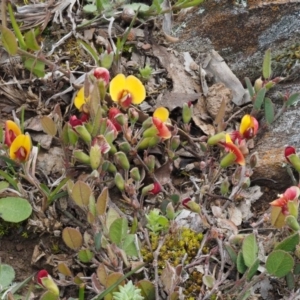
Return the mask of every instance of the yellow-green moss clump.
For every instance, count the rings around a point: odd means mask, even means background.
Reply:
[[[184,256],[187,255],[184,264],[189,264],[194,259],[197,254],[203,239],[203,233],[197,233],[192,230],[188,228],[182,228],[177,232],[168,234],[165,241],[160,250],[158,261],[158,271],[160,275],[165,266],[165,262],[168,261],[171,265],[175,267],[181,263]],[[187,296],[198,295],[201,287],[202,281],[202,274],[195,270],[189,275],[190,277],[184,284],[185,289],[183,293]],[[159,236],[151,232],[150,231],[151,252],[147,247],[143,247],[141,251],[143,258],[146,263],[151,263],[153,260],[153,256],[152,251],[155,251],[158,245]],[[202,253],[207,254],[209,250],[208,247],[203,247]],[[194,299],[193,297],[189,297],[190,300]]]

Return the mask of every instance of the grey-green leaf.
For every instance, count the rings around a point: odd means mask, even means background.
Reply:
[[[300,241],[299,234],[298,232],[286,238],[278,244],[275,248],[275,250],[293,251],[295,251],[296,247],[299,243]]]
[[[121,245],[122,241],[126,236],[128,231],[128,223],[126,219],[124,218],[118,218],[112,223],[109,229],[109,237],[111,241],[112,242],[119,246]]]
[[[290,106],[294,104],[300,100],[300,93],[295,93],[291,95],[288,99],[286,103],[287,106]]]
[[[254,234],[250,234],[244,239],[242,247],[242,252],[244,260],[246,266],[249,267],[254,263],[257,258],[258,250],[258,248],[255,236]]]
[[[259,259],[256,259],[255,261],[249,269],[247,275],[247,279],[249,282],[256,273],[258,269],[259,265]]]
[[[0,217],[6,221],[16,223],[21,222],[25,220],[30,216],[32,212],[32,208],[29,202],[25,199],[17,197],[8,197],[4,198],[0,198]]]
[[[256,97],[253,107],[254,105],[254,109],[258,111],[260,110],[264,100],[266,92],[266,88],[263,88],[259,90],[256,96]]]
[[[286,276],[292,269],[294,265],[294,260],[292,256],[288,253],[282,250],[274,250],[268,257],[266,263],[266,268],[268,273],[279,278]]]
[[[242,252],[240,250],[237,257],[237,263],[236,261],[237,267],[237,269],[239,273],[244,274],[246,272],[247,268],[247,266],[245,264]]]
[[[263,62],[263,67],[262,71],[264,79],[269,79],[271,76],[271,49],[267,49],[269,50],[266,50]]]
[[[275,112],[274,111],[274,105],[271,100],[270,98],[265,98],[264,104],[265,116],[267,123],[270,124],[274,121]]]
[[[253,97],[255,92],[254,91],[253,87],[249,78],[247,77],[245,77],[245,81],[247,88],[249,92],[249,94],[251,98]]]
[[[4,289],[10,285],[13,281],[15,277],[15,272],[13,268],[9,265],[5,264],[0,264],[0,285],[2,289]]]

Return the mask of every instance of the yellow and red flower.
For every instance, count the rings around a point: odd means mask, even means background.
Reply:
[[[226,167],[234,163],[236,163],[240,165],[245,165],[245,159],[243,154],[237,145],[234,144],[231,139],[229,134],[226,134],[225,141],[226,142],[220,142],[221,145],[224,146],[226,151],[229,152],[222,160],[220,164],[222,167]]]
[[[123,74],[119,74],[113,78],[110,83],[110,89],[109,87],[111,99],[119,104],[122,108],[126,109],[132,104],[139,104],[143,102],[146,96],[146,92],[145,88],[143,84],[139,79],[132,75],[127,77]]]
[[[258,131],[259,125],[258,121],[252,116],[248,114],[247,114],[243,116],[240,126],[239,131],[242,137],[246,139],[250,139],[254,137]]]
[[[21,134],[21,131],[18,125],[14,122],[10,120],[7,120],[5,124],[5,136],[4,143],[9,147],[10,147],[12,143],[15,139],[15,138]]]
[[[298,217],[298,210],[299,202],[298,198],[300,194],[300,190],[298,186],[293,186],[289,188],[278,198],[270,203],[271,207],[271,224],[277,228],[280,228],[284,226],[286,217],[290,215],[296,218]]]
[[[14,140],[10,146],[9,153],[11,159],[15,160],[19,160],[20,162],[24,162],[28,160],[30,153],[32,145],[30,136],[27,134],[19,134]]]
[[[166,121],[167,121],[169,117],[169,113],[167,109],[163,107],[160,107],[156,109],[153,114],[152,121],[154,125],[157,130],[157,136],[165,140],[170,138],[172,134],[171,133],[167,125],[166,126]]]

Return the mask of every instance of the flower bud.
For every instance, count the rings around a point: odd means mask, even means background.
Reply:
[[[114,181],[118,189],[122,192],[124,191],[125,187],[125,181],[123,177],[120,173],[117,172],[115,175]]]
[[[119,144],[119,148],[122,152],[127,153],[129,153],[130,149],[131,151],[131,146],[128,142],[124,141],[126,142],[123,142]]]
[[[286,216],[285,221],[286,225],[290,228],[295,231],[299,231],[300,227],[300,226],[297,220],[293,215],[288,215],[290,216]]]
[[[150,156],[146,156],[144,159],[144,162],[148,168],[149,172],[152,173],[154,172],[155,166],[155,157],[152,155],[148,155]]]
[[[130,166],[130,164],[127,157],[125,153],[120,151],[120,152],[115,153],[114,155],[116,163],[120,166],[125,170],[129,170]]]
[[[115,174],[117,171],[117,169],[114,164],[109,161],[104,161],[102,165],[102,170],[104,171],[108,171],[110,173]]]
[[[72,144],[73,146],[77,143],[78,139],[78,134],[74,131],[69,123],[67,123],[67,128],[68,140],[71,146]]]
[[[255,153],[251,154],[249,161],[249,162],[251,169],[253,169],[257,166],[258,162],[258,155],[256,151]]]
[[[183,202],[181,202],[184,207],[192,211],[192,212],[199,213],[201,212],[201,209],[199,204],[194,201],[191,200],[191,198],[187,198],[183,200],[181,201]]]
[[[141,176],[138,168],[136,167],[135,167],[131,169],[130,172],[130,176],[133,180],[137,182],[141,180]]]
[[[175,137],[174,135],[171,139],[170,143],[170,147],[172,151],[176,151],[180,144],[180,138],[177,134]]]
[[[75,150],[73,153],[73,155],[76,159],[77,160],[85,164],[90,164],[90,156],[89,156],[81,150]]]
[[[193,107],[192,105],[190,106],[186,103],[183,104],[182,112],[182,116],[183,122],[184,124],[188,124],[191,120],[193,112]]]
[[[246,189],[250,187],[251,183],[251,181],[249,177],[246,177],[244,180],[244,181],[241,186],[242,189]]]
[[[91,145],[93,146],[97,145],[99,147],[101,154],[104,154],[109,152],[111,148],[111,147],[103,135],[97,135],[92,141]]]
[[[263,85],[263,81],[262,81],[261,77],[257,79],[256,80],[254,84],[254,89],[256,93],[261,89]]]
[[[128,117],[131,124],[135,124],[137,122],[139,118],[139,114],[135,108],[129,108],[128,113]]]
[[[153,192],[154,186],[154,184],[149,184],[151,185],[148,185],[144,187],[143,188],[141,193],[143,196],[148,195],[152,190]]]
[[[272,81],[269,81],[269,82],[265,84],[265,87],[267,91],[271,89],[271,88],[275,86],[276,83]]]
[[[172,202],[169,202],[166,208],[166,215],[169,220],[174,220],[175,218],[175,210],[173,206]]]
[[[150,137],[157,136],[158,132],[157,128],[154,126],[149,127],[151,128],[146,129],[143,133],[143,137],[148,138],[146,137]]]
[[[236,234],[238,235],[232,235],[229,239],[229,243],[234,246],[241,246],[245,238],[245,235],[241,234]]]
[[[99,168],[101,161],[102,156],[100,147],[96,144],[90,148],[90,164],[93,170],[95,170]]]
[[[142,128],[145,130],[153,125],[152,118],[153,117],[147,117],[149,118],[145,120],[142,124]]]
[[[139,149],[137,150],[142,150],[148,148],[153,147],[157,145],[159,143],[160,139],[158,136],[153,136],[155,137],[147,137],[142,139],[139,143],[137,148]]]
[[[37,279],[38,283],[44,287],[50,292],[56,296],[60,295],[59,294],[59,290],[56,284],[52,278],[48,273],[46,270],[40,270],[37,275]]]
[[[220,166],[223,168],[225,168],[233,164],[236,160],[236,155],[233,153],[231,152],[224,156],[220,163]]]
[[[105,68],[101,67],[97,67],[97,68],[93,70],[95,71],[93,73],[94,77],[98,80],[102,80],[105,84],[106,87],[109,83],[110,77],[109,71]]]
[[[225,196],[228,194],[229,190],[230,184],[227,177],[222,181],[221,185],[220,190],[221,188],[221,193],[224,197]]]
[[[101,65],[103,67],[107,69],[110,69],[113,62],[114,57],[114,53],[113,51],[107,52],[109,51],[105,50],[104,53],[102,53],[100,57]]]
[[[118,114],[114,117],[116,121],[119,125],[124,126],[126,123],[127,125],[127,119],[124,114],[120,113]]]
[[[290,163],[296,170],[296,171],[300,172],[300,159],[296,154],[292,154],[288,156],[288,159]]]
[[[89,143],[90,143],[92,139],[91,135],[85,126],[81,125],[80,126],[76,126],[76,131],[80,137],[81,137],[84,142]]]
[[[226,137],[226,133],[225,132],[221,132],[213,136],[208,139],[207,144],[211,146],[214,145],[215,145],[221,141],[225,141]]]

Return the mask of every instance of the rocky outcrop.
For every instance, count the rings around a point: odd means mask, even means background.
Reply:
[[[300,45],[299,41],[300,33],[300,4],[298,0],[279,0],[267,1],[253,0],[248,2],[246,7],[236,2],[245,3],[247,1],[210,0],[205,2],[202,6],[195,8],[183,16],[177,18],[176,27],[179,34],[180,41],[175,46],[177,50],[193,53],[195,57],[202,59],[206,54],[208,50],[215,49],[225,60],[234,73],[242,80],[246,75],[253,80],[260,76],[263,56],[266,49],[271,48],[274,60],[273,63],[274,74],[279,75],[285,75],[291,72],[300,57]]]

